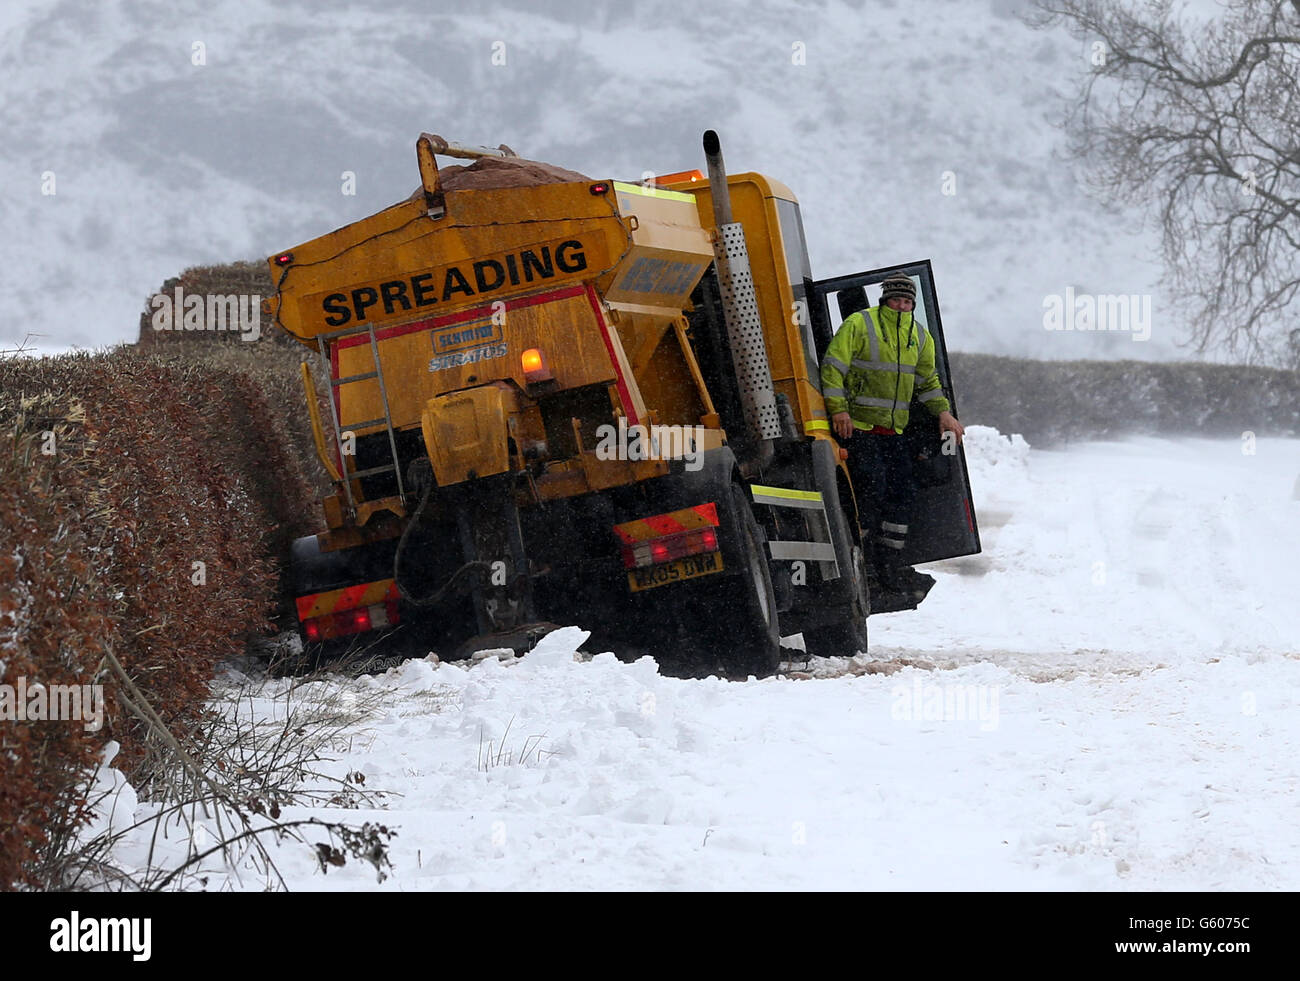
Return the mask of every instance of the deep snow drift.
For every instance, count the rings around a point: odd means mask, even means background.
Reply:
[[[1300,440],[1231,441],[1151,439],[1042,452],[982,427],[969,428],[968,453],[985,554],[930,567],[939,581],[921,611],[871,618],[871,655],[792,665],[785,676],[743,683],[663,678],[649,658],[627,665],[609,654],[575,657],[584,631],[566,627],[521,660],[488,658],[472,666],[414,660],[381,676],[299,686],[297,701],[329,697],[357,715],[327,772],[362,773],[366,790],[386,793],[377,809],[286,808],[284,817],[316,814],[357,825],[376,819],[397,830],[384,889],[1300,889],[1300,833],[1294,818],[1300,751],[1300,646],[1293,623],[1292,557],[1300,553]],[[275,856],[290,888],[375,889],[375,869],[355,862],[322,876],[308,847],[286,843]],[[250,717],[283,718],[276,681],[232,710]],[[263,888],[266,880],[210,861],[208,887]],[[150,829],[134,831],[115,851],[127,868],[144,862]],[[156,854],[166,861],[184,854],[189,842],[174,830]],[[121,802],[142,819],[152,811],[126,787]]]

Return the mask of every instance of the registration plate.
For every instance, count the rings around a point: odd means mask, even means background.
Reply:
[[[723,564],[721,554],[715,552],[679,559],[671,562],[643,568],[632,569],[628,574],[630,591],[639,591],[723,571]]]

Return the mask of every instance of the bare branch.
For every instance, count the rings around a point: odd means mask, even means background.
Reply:
[[[1082,162],[1086,185],[1109,200],[1147,208],[1161,229],[1167,280],[1186,315],[1186,337],[1199,350],[1243,354],[1250,360],[1291,359],[1294,348],[1286,315],[1300,279],[1300,81],[1300,0],[1230,0],[1220,18],[1203,26],[1185,24],[1168,0],[1139,3],[1113,0],[1037,0],[1036,27],[1063,26],[1073,37],[1102,45],[1101,64],[1087,64],[1078,92],[1063,113],[1074,158]]]

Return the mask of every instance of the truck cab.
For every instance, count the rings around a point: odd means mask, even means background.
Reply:
[[[727,176],[733,213],[743,227],[773,383],[779,397],[790,406],[798,428],[810,438],[834,441],[821,392],[820,361],[840,323],[855,310],[878,303],[878,284],[896,273],[910,277],[917,287],[916,319],[935,339],[937,373],[955,415],[959,415],[931,261],[920,260],[821,279],[813,278],[799,204],[790,188],[763,174],[747,173]],[[935,418],[915,400],[903,438],[914,461],[912,530],[901,559],[909,566],[978,553],[981,548],[964,452],[960,445],[943,445]],[[730,373],[721,365],[708,377],[728,429],[740,431],[738,401],[730,392]],[[668,187],[692,190],[704,216],[712,206],[708,178],[697,170],[670,177]],[[859,489],[852,487],[847,468],[840,460],[840,496],[857,527]],[[876,595],[871,608],[878,614],[916,607],[908,597]],[[703,294],[710,286],[707,276],[693,314],[709,305]],[[716,336],[718,331],[699,330],[703,337]]]

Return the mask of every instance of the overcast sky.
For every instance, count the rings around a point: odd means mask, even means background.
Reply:
[[[0,15],[0,113],[7,137],[0,146],[2,324],[0,348],[12,348],[32,333],[43,350],[134,340],[144,300],[165,279],[193,264],[263,257],[369,214],[406,196],[418,182],[413,143],[422,130],[470,143],[509,144],[522,154],[600,177],[630,179],[703,165],[699,135],[718,129],[731,170],[762,170],[789,185],[800,199],[815,276],[823,277],[927,257],[933,260],[951,348],[1055,358],[1177,357],[1178,324],[1158,286],[1158,240],[1139,214],[1116,212],[1083,194],[1063,150],[1056,100],[1086,69],[1086,50],[1064,35],[1033,32],[1017,19],[1013,2],[735,0],[713,4],[549,2],[463,4],[442,2],[114,2],[7,3]],[[1143,297],[1151,309],[1148,334],[1048,331],[1044,312],[1068,292]]]

